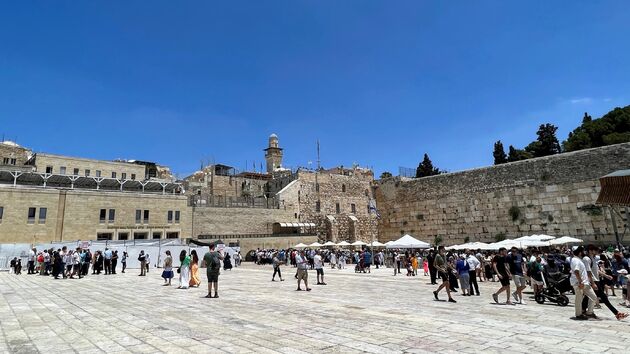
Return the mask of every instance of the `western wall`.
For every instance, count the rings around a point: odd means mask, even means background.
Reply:
[[[458,172],[422,178],[404,180],[397,177],[380,180],[376,183],[375,194],[381,218],[379,222],[379,240],[383,242],[399,238],[403,234],[408,233],[422,240],[433,243],[437,235],[442,238],[442,244],[449,245],[468,241],[495,242],[498,234],[509,238],[542,233],[557,236],[572,236],[599,243],[605,243],[614,241],[613,226],[605,209],[595,204],[600,189],[599,178],[614,171],[630,168],[630,143],[614,145]]]

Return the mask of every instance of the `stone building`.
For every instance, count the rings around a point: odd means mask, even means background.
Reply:
[[[594,242],[604,243],[614,241],[612,225],[600,206],[595,205],[600,188],[598,178],[617,170],[630,168],[630,142],[604,147],[573,152],[459,172],[416,179],[391,178],[378,181],[375,191],[377,203],[381,216],[379,223],[379,238],[382,242],[395,239],[407,232],[427,242],[433,242],[438,235],[446,245],[469,241],[494,242],[498,235],[509,238],[542,233],[554,236],[571,236]]]
[[[283,149],[279,147],[279,143],[278,138],[276,134],[270,134],[268,146],[265,150],[266,167],[267,173],[271,174],[278,169],[282,167]]]
[[[107,161],[72,157],[42,153],[36,153],[25,163],[34,167],[34,171],[48,174],[65,175],[92,177],[98,177],[128,180],[143,180],[147,179],[145,165],[118,161]]]
[[[372,192],[373,174],[371,170],[356,167],[352,169],[338,169],[314,171],[300,170],[289,176],[271,181],[271,191],[276,194],[281,208],[293,211],[296,218],[301,222],[314,223],[316,231],[322,241],[329,241],[338,242],[344,240],[352,242],[357,240],[368,241],[377,240],[377,221],[375,216],[370,212],[369,205],[373,197]]]
[[[24,166],[29,159],[30,159],[32,155],[32,151],[19,145],[14,142],[10,141],[2,141],[0,144],[0,166]]]

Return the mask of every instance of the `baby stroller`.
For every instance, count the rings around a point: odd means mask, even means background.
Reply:
[[[558,304],[560,306],[567,306],[569,303],[569,298],[563,294],[573,289],[571,288],[569,276],[561,273],[549,273],[545,271],[543,275],[544,290],[535,295],[535,301],[541,305],[547,301]]]

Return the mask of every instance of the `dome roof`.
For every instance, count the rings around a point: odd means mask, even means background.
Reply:
[[[269,137],[269,138],[273,138],[277,139],[279,137],[274,133],[272,133]]]

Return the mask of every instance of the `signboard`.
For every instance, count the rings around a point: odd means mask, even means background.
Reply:
[[[88,249],[90,247],[91,243],[90,241],[82,241],[79,243],[79,247],[83,249]]]

